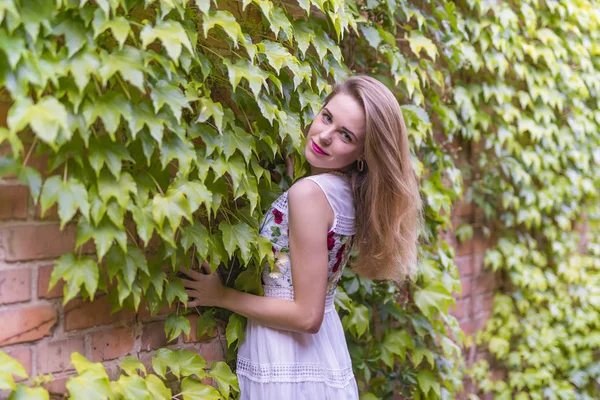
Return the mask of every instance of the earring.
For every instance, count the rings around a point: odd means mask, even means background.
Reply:
[[[357,168],[359,172],[362,172],[364,169],[364,160],[358,160],[357,163]]]

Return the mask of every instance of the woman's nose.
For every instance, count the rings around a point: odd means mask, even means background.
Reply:
[[[332,137],[332,129],[326,129],[322,131],[319,134],[320,141],[324,144],[330,144]]]

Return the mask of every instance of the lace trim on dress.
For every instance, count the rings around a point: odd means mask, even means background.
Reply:
[[[329,386],[339,388],[343,388],[349,384],[354,378],[353,372],[351,364],[340,370],[335,370],[327,369],[317,364],[265,364],[253,363],[248,359],[238,356],[237,363],[237,374],[244,376],[255,382],[262,383],[270,383],[274,382],[289,383],[314,382],[322,382]]]
[[[346,217],[338,214],[335,218],[334,225],[332,229],[333,231],[346,236],[351,236],[355,235],[355,218]]]
[[[266,297],[271,297],[290,301],[294,301],[294,294],[293,287],[284,287],[269,285],[263,285],[264,295]],[[330,312],[335,310],[334,299],[335,301],[335,290],[334,293],[326,296],[325,303],[325,313]]]
[[[285,214],[287,214],[288,204],[288,193],[286,190],[281,196],[277,198],[273,204],[273,207],[277,208],[277,209]]]

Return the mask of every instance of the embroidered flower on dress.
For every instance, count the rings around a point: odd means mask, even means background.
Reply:
[[[269,272],[269,277],[276,279],[281,278],[282,276],[281,268],[285,266],[289,260],[289,257],[287,253],[279,251],[280,252],[275,253],[275,261],[270,273]]]
[[[328,234],[327,241],[327,245],[328,251],[331,251],[335,245],[334,231],[330,231]]]
[[[275,221],[276,224],[281,224],[283,220],[283,213],[280,211],[274,208],[272,212],[275,217],[274,221]]]
[[[336,256],[337,261],[336,262],[332,270],[333,274],[337,272],[342,261],[344,251],[346,247],[346,244],[343,244],[338,250]]]

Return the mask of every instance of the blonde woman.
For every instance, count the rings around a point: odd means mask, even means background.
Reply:
[[[340,318],[334,308],[335,290],[354,245],[359,252],[353,269],[364,278],[402,280],[414,273],[417,257],[417,234],[421,205],[418,184],[412,167],[406,130],[399,105],[393,94],[381,82],[366,76],[354,76],[335,88],[325,101],[325,105],[311,125],[306,139],[305,156],[312,168],[311,175],[297,182],[271,205],[260,230],[260,235],[272,241],[276,259],[274,269],[266,267],[262,276],[265,296],[257,296],[224,287],[216,274],[206,275],[191,271],[183,271],[192,279],[184,281],[189,296],[195,299],[190,305],[215,306],[229,309],[248,318],[246,336],[238,351],[237,369],[242,399],[260,400],[327,399],[359,399],[358,391]]]

